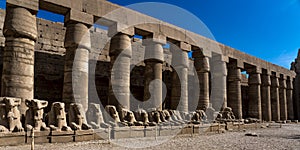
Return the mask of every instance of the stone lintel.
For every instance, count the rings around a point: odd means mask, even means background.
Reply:
[[[249,72],[249,74],[262,74],[262,69],[259,67],[255,67],[257,66],[247,69],[247,72]]]
[[[142,44],[142,45],[147,46],[148,45],[152,45],[153,43],[162,44],[160,45],[165,45],[166,43],[166,37],[160,37],[156,36],[155,38],[153,35],[153,38],[149,38],[143,39]]]
[[[8,6],[10,6],[15,7],[13,6],[22,7],[28,9],[29,9],[34,12],[37,12],[39,9],[39,0],[6,0],[7,7]]]
[[[179,46],[180,49],[184,51],[190,52],[191,50],[191,45],[185,42],[180,41]]]
[[[64,23],[65,22],[66,23],[71,21],[78,22],[82,23],[90,27],[93,26],[94,22],[94,18],[93,15],[88,14],[77,10],[72,9],[66,14],[65,19]]]

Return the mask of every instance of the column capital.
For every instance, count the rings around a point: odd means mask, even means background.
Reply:
[[[108,30],[108,36],[111,37],[115,36],[115,35],[120,33],[125,34],[126,34],[131,37],[133,37],[135,33],[134,28],[135,27],[128,27],[128,25],[123,25],[120,23],[115,23],[109,27]]]
[[[248,85],[249,84],[256,85],[260,85],[262,83],[260,74],[258,73],[253,73],[249,75]]]
[[[143,39],[143,44],[145,47],[145,61],[149,61],[150,60],[154,61],[158,61],[162,63],[163,63],[164,59],[164,55],[163,44],[160,40],[152,39]]]
[[[286,89],[287,87],[286,81],[286,77],[282,77],[284,78],[279,78],[280,89],[281,88]]]
[[[36,13],[37,11],[38,13],[39,7],[39,0],[6,0],[6,3],[7,7],[15,7],[13,6],[22,7],[28,9],[32,12]]]
[[[262,75],[261,73],[262,85],[263,86],[271,86],[271,76],[272,75],[268,74],[263,73]]]
[[[279,78],[276,76],[272,75],[271,78],[271,87],[277,87],[278,89],[279,85]]]
[[[202,55],[201,57],[195,57],[194,60],[194,65],[196,69],[197,72],[204,72],[202,73],[206,72],[209,72],[210,70],[209,58],[205,56]]]
[[[188,51],[181,50],[180,48],[173,44],[170,45],[170,50],[172,53],[172,61],[171,65],[174,67],[181,67],[188,68],[189,66],[189,64]]]
[[[68,22],[68,23],[64,25],[67,27],[65,39],[65,47],[80,47],[86,49],[90,51],[91,50],[91,46],[90,33],[88,28],[85,24],[78,22]]]

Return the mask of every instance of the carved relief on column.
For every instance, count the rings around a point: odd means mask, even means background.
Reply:
[[[145,101],[149,102],[145,104],[148,106],[143,106],[145,110],[146,109],[153,108],[157,108],[157,110],[162,110],[162,94],[163,96],[162,89],[162,65],[164,60],[163,47],[161,41],[152,39],[147,39],[143,40],[143,45],[145,45],[145,63],[144,84],[144,101]]]
[[[209,73],[210,71],[209,58],[203,55],[201,51],[201,49],[199,49],[195,51],[194,50],[193,55],[195,67],[198,77],[200,91],[199,94],[199,99],[197,109],[200,109],[206,111],[209,105]]]
[[[284,121],[287,120],[287,106],[286,87],[287,89],[286,81],[286,77],[282,75],[280,75],[279,83],[280,85],[279,92],[280,108],[280,119]]]
[[[271,98],[272,120],[275,121],[280,121],[280,110],[279,93],[279,84],[278,75],[277,77],[275,73],[272,73],[271,80]]]
[[[132,48],[131,37],[128,35],[121,33],[120,33],[116,35],[111,39],[110,47],[111,67],[111,77],[110,81],[111,83],[110,87],[109,100],[109,104],[112,105],[116,106],[119,111],[123,108],[130,110],[130,69],[132,52]]]
[[[272,121],[271,103],[271,82],[270,73],[268,73],[268,71],[263,72],[261,78],[262,79],[261,92],[261,96],[262,114],[262,120],[267,121]]]
[[[250,118],[256,118],[260,120],[262,119],[261,96],[261,70],[258,68],[257,68],[254,70],[249,71],[249,77],[248,81],[249,89],[249,108],[248,113]]]
[[[241,83],[241,69],[239,65],[238,67],[238,62],[237,62],[231,61],[233,62],[229,62],[228,66],[228,70],[227,83],[228,84],[227,89],[227,106],[232,108],[232,110],[237,120],[238,119],[242,119],[242,102]]]
[[[293,106],[294,108],[293,101],[293,84],[290,77],[288,77],[286,81],[287,87],[286,92],[287,104],[288,116],[288,120],[294,120],[294,110]]]
[[[182,112],[188,112],[188,71],[189,63],[188,52],[191,48],[190,47],[186,49],[180,48],[181,46],[182,48],[181,44],[176,45],[172,44],[170,48],[172,53],[172,65],[173,69],[172,78],[171,101],[171,109],[176,109]]]
[[[36,14],[38,10],[38,2],[36,3],[32,2],[33,7],[28,8],[24,5],[16,3],[13,1],[7,1],[6,15],[4,24],[3,33],[6,39],[5,42],[5,46],[3,54],[3,66],[1,92],[1,96],[10,97],[15,97],[22,98],[22,102],[20,108],[21,114],[25,114],[26,109],[25,99],[33,99],[34,95],[34,46],[37,39],[37,35]]]

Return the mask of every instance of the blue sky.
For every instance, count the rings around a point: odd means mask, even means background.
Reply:
[[[300,0],[253,0],[249,1],[239,0],[183,0],[153,0],[149,1],[141,0],[108,0],[110,1],[125,6],[132,4],[146,2],[157,2],[175,5],[188,11],[188,12],[180,13],[173,12],[159,7],[150,9],[135,8],[138,10],[163,20],[211,38],[211,36],[198,30],[198,24],[194,24],[185,17],[186,14],[191,13],[201,20],[211,32],[217,41],[247,53],[276,64],[288,68],[297,55],[298,48],[300,48]],[[47,18],[56,21],[63,21],[63,16],[55,15],[50,15],[46,12],[40,11],[37,17]],[[0,7],[5,9],[5,0],[0,0]]]

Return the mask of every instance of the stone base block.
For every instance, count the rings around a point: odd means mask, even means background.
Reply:
[[[49,139],[50,131],[37,131],[39,132],[34,132],[34,143],[49,143]],[[27,131],[29,132],[26,132],[26,136],[25,143],[31,143],[32,141],[32,135],[31,131]]]
[[[62,143],[73,142],[74,140],[74,131],[51,131],[49,138],[49,142],[52,143]]]
[[[14,133],[0,133],[0,146],[6,146],[17,145],[24,144],[25,142],[25,136],[26,138],[25,132],[18,132]]]
[[[129,133],[129,137],[132,138],[145,137],[144,127],[132,127],[128,130],[130,130]]]
[[[106,140],[110,139],[111,133],[112,131],[110,127],[110,129],[106,128],[107,129],[102,128],[100,129],[94,129],[94,140]]]
[[[94,131],[92,130],[82,130],[78,131],[75,131],[74,138],[74,142],[89,141],[94,140]]]
[[[112,128],[112,133],[111,131],[112,135],[111,133],[111,139],[116,139],[129,138],[130,136],[130,128],[128,127],[115,127],[117,128]]]
[[[218,132],[222,130],[225,130],[226,125],[224,124],[222,124],[214,123],[210,125],[209,130],[206,131],[208,132]]]
[[[193,134],[194,131],[192,130],[194,130],[193,127],[194,126],[187,126],[181,129],[180,134]]]

